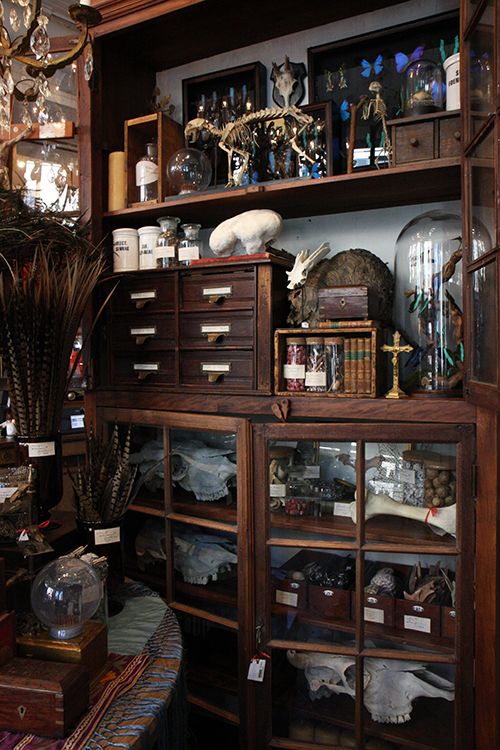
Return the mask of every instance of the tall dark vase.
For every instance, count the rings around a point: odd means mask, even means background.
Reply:
[[[93,552],[99,556],[104,555],[108,561],[108,574],[107,583],[109,592],[113,593],[124,580],[124,554],[123,519],[106,522],[94,522],[77,519],[77,527],[81,543],[87,547],[87,552]]]
[[[49,510],[59,503],[62,497],[63,486],[62,479],[62,460],[61,437],[59,432],[57,435],[32,437],[28,436],[18,436],[17,439],[21,461],[25,464],[31,464],[35,470],[35,486],[37,509],[38,522],[45,520],[50,516]]]

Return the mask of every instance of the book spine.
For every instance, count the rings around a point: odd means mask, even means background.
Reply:
[[[371,335],[365,338],[364,355],[364,371],[365,393],[371,395],[372,389],[372,353],[371,351],[372,339]]]
[[[344,340],[344,391],[347,393],[352,392],[352,386],[351,353],[351,339],[346,337]]]
[[[364,393],[364,352],[365,338],[359,337],[356,341],[356,371],[357,375],[356,380],[356,392],[360,394]]]

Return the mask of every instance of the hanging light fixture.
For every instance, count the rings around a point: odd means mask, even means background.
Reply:
[[[86,80],[90,80],[93,68],[92,50],[89,29],[101,22],[101,15],[98,10],[85,3],[69,5],[68,12],[79,32],[79,36],[72,49],[55,55],[51,55],[51,43],[47,27],[49,19],[43,11],[41,0],[0,0],[0,129],[8,129],[10,125],[12,96],[23,103],[22,121],[28,128],[33,124],[28,104],[35,102],[37,120],[42,126],[48,122],[48,112],[45,102],[50,93],[49,79],[58,70],[72,63],[83,53],[84,57],[84,73]]]

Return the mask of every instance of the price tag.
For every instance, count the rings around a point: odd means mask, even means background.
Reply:
[[[8,499],[17,491],[18,487],[16,486],[10,487],[0,487],[0,503],[4,502]]]
[[[23,529],[18,539],[18,541],[23,542],[28,542],[29,540],[29,535],[26,529]]]
[[[399,472],[399,478],[401,482],[403,482],[415,485],[416,481],[416,475],[414,470],[403,468],[401,468]]]
[[[70,417],[71,429],[83,429],[85,425],[84,424],[85,415],[84,414],[80,414],[78,415],[71,415]]]
[[[35,458],[55,455],[55,441],[46,441],[45,442],[33,443],[28,443],[28,458]]]
[[[282,484],[269,484],[269,493],[270,497],[286,497],[286,485]]]
[[[377,608],[368,607],[364,606],[364,620],[370,622],[384,624],[385,619],[385,615],[384,610]]]
[[[120,526],[106,529],[94,529],[94,543],[97,545],[101,545],[106,544],[115,543],[120,541]]]
[[[334,502],[334,515],[342,517],[346,517],[351,518],[351,503]]]
[[[404,615],[404,628],[416,631],[427,633],[431,633],[431,620],[428,618],[409,615]]]
[[[318,465],[310,465],[305,467],[303,475],[304,478],[320,478],[320,466]]]
[[[293,607],[298,607],[298,594],[296,593],[276,590],[276,602],[282,604]]]
[[[305,379],[306,376],[305,371],[305,365],[301,365],[285,364],[283,367],[283,375],[285,379]]]
[[[253,658],[250,663],[248,673],[248,679],[253,681],[262,682],[264,678],[266,663],[266,659],[259,659]]]

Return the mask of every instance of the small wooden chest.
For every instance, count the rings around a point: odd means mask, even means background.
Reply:
[[[87,669],[74,665],[15,657],[0,668],[0,729],[57,738],[62,738],[68,734],[82,714],[87,710],[89,703],[89,679]]]
[[[374,309],[374,302],[373,295],[367,286],[361,285],[349,285],[345,286],[337,286],[325,287],[318,290],[318,309],[320,320],[341,320],[377,318],[379,310]]]

